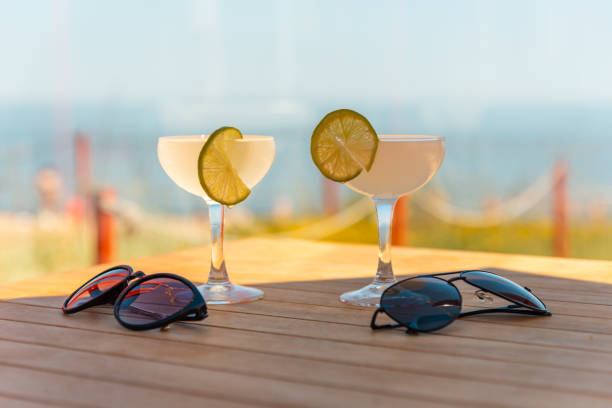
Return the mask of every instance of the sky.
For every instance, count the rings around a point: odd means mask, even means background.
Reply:
[[[255,100],[262,98],[284,101],[300,99],[323,99],[392,100],[439,106],[452,105],[461,115],[468,105],[476,108],[491,104],[554,103],[600,104],[612,102],[612,23],[612,1],[519,1],[293,1],[181,0],[174,1],[0,0],[0,49],[3,55],[0,67],[0,104],[25,103],[54,103],[88,101],[214,101],[220,98]]]
[[[421,132],[447,135],[446,161],[437,178],[477,204],[481,198],[472,188],[477,184],[504,197],[521,190],[559,158],[572,156],[576,186],[603,185],[610,191],[609,147],[612,99],[612,1],[600,0],[430,0],[426,1],[358,0],[172,0],[0,0],[0,182],[6,197],[19,196],[22,203],[33,199],[28,181],[40,166],[50,162],[68,177],[71,173],[71,144],[75,130],[91,132],[99,150],[119,157],[113,166],[101,160],[96,175],[103,183],[118,183],[126,173],[133,177],[125,185],[126,195],[143,174],[165,189],[173,188],[157,164],[154,147],[159,134],[206,133],[228,123],[250,133],[262,132],[278,137],[277,165],[261,186],[262,197],[282,193],[304,203],[309,198],[296,195],[310,182],[309,196],[317,195],[319,176],[306,153],[310,131],[325,113],[343,106],[365,113],[379,133]],[[120,169],[112,174],[104,172],[114,166]],[[531,149],[523,149],[532,140]]]

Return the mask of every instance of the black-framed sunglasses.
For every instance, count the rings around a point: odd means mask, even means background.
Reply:
[[[440,329],[448,325],[458,318],[473,315],[489,313],[511,313],[541,316],[551,316],[546,306],[529,288],[521,286],[505,278],[490,272],[478,270],[461,271],[415,276],[398,282],[387,288],[382,294],[379,308],[375,311],[371,321],[371,329],[405,327],[407,333],[427,332]],[[475,294],[478,299],[485,300],[491,300],[489,292],[512,303],[508,306],[474,310],[461,313],[462,301],[461,292],[452,282],[462,280],[478,289]],[[376,318],[379,313],[384,313],[398,324],[376,325]],[[447,280],[439,276],[458,275]]]
[[[70,295],[63,304],[62,311],[67,314],[72,314],[90,307],[105,304],[114,305],[114,314],[119,323],[125,327],[135,330],[142,330],[158,328],[167,328],[171,323],[179,321],[193,321],[202,320],[207,317],[207,309],[205,300],[195,286],[187,279],[177,275],[168,273],[159,273],[147,275],[140,271],[136,272],[129,265],[119,265],[110,268],[95,276]]]

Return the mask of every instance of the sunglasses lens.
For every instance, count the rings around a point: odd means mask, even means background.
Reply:
[[[546,307],[539,299],[526,289],[507,279],[494,274],[482,271],[471,271],[467,272],[463,272],[462,276],[468,283],[472,284],[492,293],[506,298],[521,305],[538,310],[545,311]]]
[[[181,281],[176,279],[164,277],[148,279],[136,286],[123,296],[121,302],[118,306],[118,316],[123,322],[133,325],[144,325],[156,322],[167,318],[185,309],[194,299],[194,294],[191,288]]]
[[[461,308],[461,297],[457,289],[452,285],[441,279],[430,277],[419,277],[405,280],[387,289],[381,299],[381,306],[389,316],[403,325],[414,330],[427,331],[438,329],[444,327],[459,316]]]
[[[98,297],[122,282],[130,274],[129,270],[122,268],[117,268],[108,271],[100,275],[93,278],[85,284],[65,302],[64,310],[68,310],[77,307]]]

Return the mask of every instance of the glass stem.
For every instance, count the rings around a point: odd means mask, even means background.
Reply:
[[[224,258],[223,249],[224,217],[224,206],[215,202],[208,203],[209,213],[209,219],[211,234],[211,264],[209,276],[207,284],[229,284],[230,282],[227,272]]]
[[[392,269],[391,256],[391,228],[394,209],[397,199],[377,199],[373,199],[376,208],[378,224],[379,258],[377,273],[373,283],[375,284],[395,282],[396,280]]]

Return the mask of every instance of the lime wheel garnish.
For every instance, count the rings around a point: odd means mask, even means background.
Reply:
[[[363,115],[348,109],[340,109],[327,114],[320,122],[313,132],[311,140],[311,154],[313,161],[322,174],[329,179],[340,182],[346,182],[356,177],[364,170],[368,171],[373,164],[378,144],[378,137],[373,127]]]
[[[233,127],[223,127],[218,129],[210,135],[201,150],[199,156],[197,165],[199,181],[201,185],[208,197],[217,202],[229,206],[236,204],[246,199],[250,193],[250,189],[245,185],[229,158],[229,152],[236,140],[242,139],[243,137],[240,131]]]

